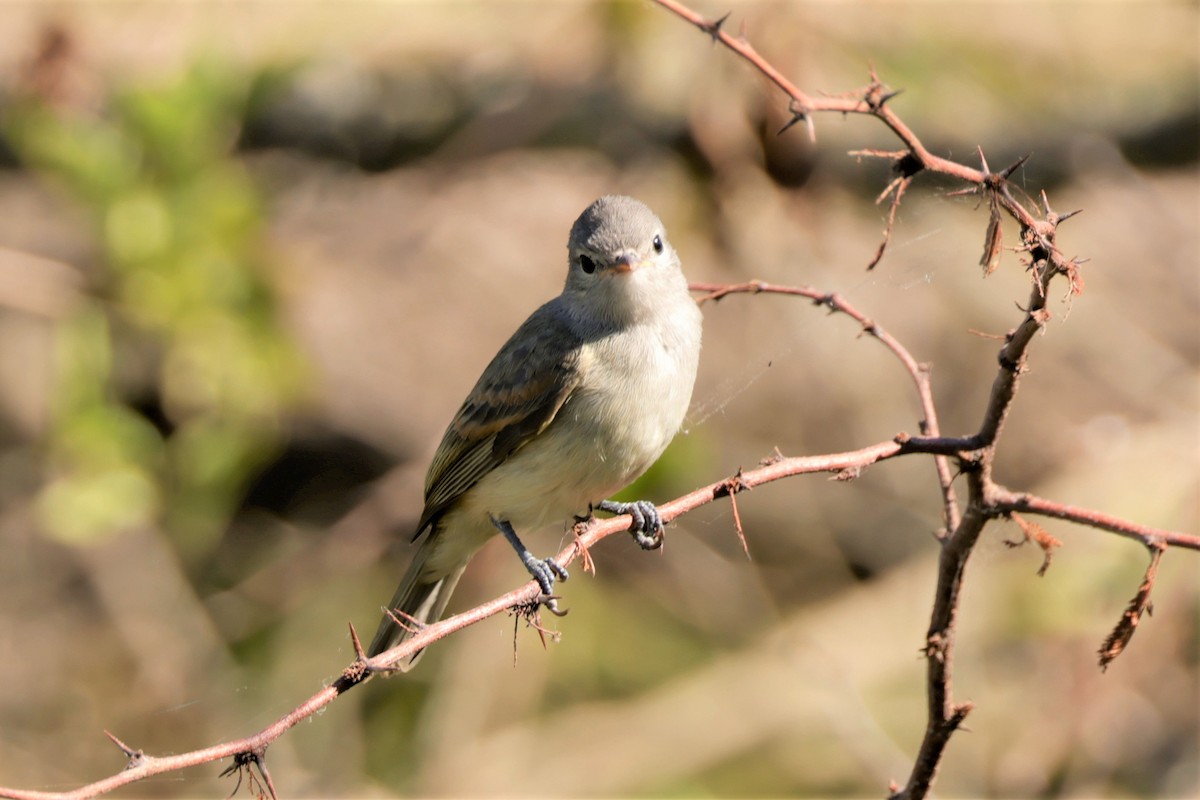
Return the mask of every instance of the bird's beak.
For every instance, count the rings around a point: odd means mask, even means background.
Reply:
[[[629,273],[641,267],[645,262],[638,260],[634,254],[622,254],[607,268],[614,273],[619,274],[624,274]]]

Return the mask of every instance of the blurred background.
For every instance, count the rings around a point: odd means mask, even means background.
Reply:
[[[443,428],[499,343],[562,284],[568,226],[601,193],[633,193],[662,215],[692,281],[733,282],[754,278],[839,291],[931,364],[944,433],[975,431],[995,372],[996,339],[1019,321],[1029,279],[1013,253],[985,280],[979,266],[988,209],[936,177],[920,176],[906,197],[884,262],[866,273],[884,224],[887,165],[846,156],[849,149],[898,147],[878,122],[819,116],[816,144],[786,122],[786,101],[745,64],[649,2],[279,3],[6,3],[0,51],[0,785],[63,791],[121,768],[103,728],[155,755],[188,750],[254,732],[336,677],[353,658],[346,622],[368,637],[404,566],[426,466]],[[874,467],[850,484],[809,475],[738,496],[751,559],[743,556],[727,501],[673,523],[663,552],[647,555],[619,536],[595,548],[596,576],[574,569],[553,645],[510,618],[492,619],[431,648],[415,672],[358,688],[272,746],[268,762],[285,796],[674,797],[883,796],[890,779],[904,782],[925,725],[923,642],[934,583],[940,508],[931,462],[912,457]],[[1085,294],[1070,301],[1061,281],[1004,436],[996,477],[1009,486],[1161,527],[1197,531],[1200,362],[1200,105],[1197,4],[791,4],[727,3],[697,7],[737,30],[808,92],[845,92],[866,83],[869,63],[901,94],[892,104],[934,152],[977,165],[980,145],[994,169],[1033,153],[1013,181],[1032,196],[1044,187],[1057,211],[1085,210],[1059,232],[1066,254],[1087,257]],[[1200,584],[1197,553],[1167,552],[1148,617],[1127,651],[1102,675],[1094,654],[1139,584],[1147,555],[1137,544],[1086,528],[1045,522],[1063,546],[1043,579],[1036,547],[1009,549],[1016,525],[990,526],[971,561],[959,630],[955,696],[978,706],[950,746],[936,788],[945,797],[1195,797],[1200,791]],[[851,449],[916,430],[918,412],[906,373],[851,322],[796,299],[762,296],[708,303],[701,373],[685,431],[634,493],[660,502],[767,458]],[[492,542],[472,564],[451,606],[461,611],[527,578],[506,546]],[[233,786],[214,765],[135,784],[120,796],[226,796]],[[527,537],[536,553],[557,551],[565,536],[556,529]]]

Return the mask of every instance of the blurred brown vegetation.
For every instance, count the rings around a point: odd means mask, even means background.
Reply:
[[[0,784],[68,789],[120,768],[102,728],[151,753],[180,752],[257,730],[352,660],[345,621],[371,628],[402,567],[425,467],[442,428],[494,349],[532,308],[559,290],[567,226],[588,201],[608,191],[635,194],[661,213],[693,280],[803,283],[841,292],[932,365],[945,434],[974,431],[994,372],[995,335],[1015,324],[1028,281],[1012,254],[984,281],[977,266],[987,211],[924,178],[907,194],[885,262],[866,274],[886,212],[871,203],[888,178],[883,166],[846,157],[847,149],[895,146],[872,120],[819,118],[815,145],[798,128],[775,138],[787,108],[755,74],[677,20],[644,3],[285,4],[7,4],[0,34],[5,144],[0,203]],[[931,463],[910,458],[876,467],[850,484],[794,479],[739,496],[752,562],[743,558],[727,502],[706,507],[673,525],[661,557],[613,539],[594,551],[598,574],[566,583],[562,642],[543,650],[534,634],[507,622],[492,620],[436,645],[412,675],[369,683],[272,746],[269,764],[286,796],[877,796],[907,773],[924,725],[922,644],[932,592],[939,504]],[[1001,445],[998,478],[1010,486],[1165,528],[1197,530],[1200,358],[1197,6],[978,4],[907,6],[733,4],[757,48],[806,90],[839,92],[865,83],[868,61],[903,95],[892,102],[935,152],[969,161],[980,144],[994,168],[1032,150],[1018,183],[1082,214],[1062,227],[1060,246],[1090,261],[1083,297],[1054,305]],[[1194,554],[1167,552],[1151,617],[1105,675],[1094,652],[1136,588],[1146,556],[1138,545],[1095,531],[1048,522],[1064,545],[1044,579],[1034,547],[1008,551],[993,531],[975,553],[962,610],[955,692],[977,708],[951,746],[937,786],[943,796],[1185,797],[1200,794],[1200,583]],[[761,296],[708,305],[702,373],[686,430],[638,493],[659,501],[769,456],[849,449],[916,429],[916,405],[903,370],[850,324],[792,299]],[[153,279],[164,294],[137,292],[148,218],[178,233],[176,267],[202,247],[207,261]],[[454,601],[462,609],[525,579],[502,545],[477,557]],[[224,796],[231,788],[210,767],[129,787],[123,796]],[[87,189],[79,175],[112,185],[75,125],[135,153],[113,195]],[[47,129],[28,128],[30,95],[49,101]],[[46,158],[49,129],[76,160]],[[562,537],[549,531],[530,540],[549,553]],[[198,208],[212,210],[213,227],[195,227]],[[86,415],[87,438],[65,423]]]

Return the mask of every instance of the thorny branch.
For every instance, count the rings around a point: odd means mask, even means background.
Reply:
[[[975,544],[989,520],[1023,511],[1050,514],[1111,531],[1101,515],[1015,494],[993,482],[992,471],[996,445],[1024,372],[1029,344],[1050,318],[1045,304],[1051,282],[1060,275],[1067,279],[1070,297],[1083,292],[1079,261],[1065,257],[1056,246],[1057,225],[1079,212],[1054,213],[1044,192],[1040,219],[1013,197],[1008,178],[1027,161],[1027,155],[999,172],[991,172],[981,147],[979,170],[934,155],[886,103],[897,94],[885,87],[872,67],[868,86],[842,96],[815,98],[797,88],[755,50],[743,34],[735,38],[721,29],[728,16],[712,21],[675,0],[655,0],[659,5],[686,20],[745,60],[788,96],[792,119],[779,133],[802,121],[815,139],[814,113],[866,114],[881,120],[905,145],[899,151],[854,151],[851,155],[890,159],[898,176],[880,195],[877,202],[892,198],[883,238],[867,269],[873,269],[881,259],[892,234],[896,212],[906,189],[921,171],[937,172],[966,182],[967,188],[953,194],[978,194],[987,198],[990,214],[980,263],[987,275],[997,267],[1003,250],[1002,210],[1019,223],[1021,248],[1034,285],[1023,320],[1007,336],[998,357],[999,367],[978,432],[968,437],[947,440],[938,434],[926,375],[914,369],[911,357],[879,336],[897,355],[916,379],[925,417],[921,439],[904,440],[906,445],[953,458],[968,487],[967,508],[959,518],[946,458],[935,458],[946,510],[947,534],[942,539],[937,586],[926,643],[928,716],[925,736],[905,787],[892,786],[892,798],[923,798],[928,794],[950,737],[959,727],[973,706],[954,703],[951,684],[957,611],[966,565]],[[1153,556],[1139,591],[1099,653],[1102,669],[1125,648],[1143,613],[1150,609],[1149,595],[1166,541],[1122,525],[1118,533],[1140,539]],[[1051,536],[1036,539],[1046,552],[1042,572],[1049,565]],[[1184,534],[1170,542],[1190,547],[1197,537]],[[738,291],[764,291],[764,286],[749,284]],[[708,296],[714,300],[729,292],[716,289]],[[816,298],[809,290],[788,292]],[[1030,536],[1030,525],[1021,520],[1022,529]]]
[[[808,287],[781,286],[756,280],[741,284],[727,285],[690,283],[691,290],[706,293],[697,300],[701,304],[710,301],[715,302],[730,294],[741,293],[772,293],[806,297],[816,304],[847,315],[859,323],[864,333],[877,339],[898,358],[913,380],[923,416],[919,423],[922,436],[939,437],[938,418],[930,383],[930,366],[917,361],[902,344],[871,319],[856,309],[838,294],[824,292]],[[943,498],[943,521],[947,531],[957,526],[960,514],[949,463],[943,454],[935,454],[934,462]]]
[[[981,169],[976,169],[931,153],[916,135],[887,103],[899,93],[883,84],[872,67],[866,87],[838,96],[813,97],[795,86],[761,55],[743,35],[734,38],[722,28],[729,15],[712,21],[676,0],[653,0],[659,5],[690,23],[741,57],[787,95],[792,118],[780,133],[803,121],[811,138],[815,139],[814,114],[822,112],[869,115],[878,119],[900,139],[905,149],[894,151],[859,150],[852,155],[887,158],[902,182],[896,184],[892,215],[899,200],[899,196],[915,176],[925,170],[961,180],[969,185],[963,193],[977,193],[987,197],[993,208],[1002,209],[1018,222],[1023,232],[1043,249],[1053,273],[1067,276],[1072,294],[1081,293],[1083,286],[1078,262],[1066,257],[1053,246],[1053,236],[1057,223],[1078,212],[1057,216],[1046,211],[1046,217],[1040,220],[1012,195],[1007,178],[1025,163],[1027,156],[999,172],[991,173],[981,151]],[[990,227],[985,241],[984,264],[990,263],[995,231]],[[868,266],[875,267],[893,227],[889,220],[882,247]],[[888,197],[886,189],[879,199]]]
[[[769,293],[799,296],[857,320],[863,332],[880,341],[898,358],[914,382],[921,411],[918,437],[905,434],[850,452],[800,457],[773,456],[756,469],[742,471],[660,506],[661,519],[667,522],[710,502],[762,484],[797,475],[831,471],[840,480],[851,479],[876,462],[913,454],[932,455],[942,496],[944,524],[935,597],[924,650],[927,660],[928,717],[925,736],[905,787],[892,786],[893,798],[921,798],[930,790],[947,744],[972,708],[970,703],[954,703],[951,690],[956,615],[966,564],[980,534],[991,520],[1014,518],[1048,553],[1057,542],[1033,523],[1022,520],[1017,513],[1053,517],[1138,540],[1152,555],[1142,583],[1122,618],[1099,650],[1103,668],[1127,646],[1142,616],[1151,610],[1150,595],[1161,556],[1171,546],[1200,551],[1200,536],[1154,528],[1005,488],[991,475],[995,449],[1022,376],[1030,343],[1050,318],[1045,306],[1050,283],[1060,275],[1067,280],[1071,296],[1081,292],[1080,262],[1064,257],[1055,244],[1058,224],[1074,214],[1055,214],[1043,193],[1040,220],[1012,196],[1007,179],[1025,160],[993,174],[980,151],[980,170],[933,155],[886,103],[897,94],[882,84],[872,69],[868,86],[843,96],[814,98],[795,87],[742,37],[732,37],[721,28],[727,16],[713,22],[674,0],[654,0],[739,55],[788,95],[792,119],[783,130],[802,122],[813,137],[815,112],[866,114],[878,118],[905,146],[899,151],[856,150],[852,155],[890,159],[898,176],[879,196],[879,202],[892,197],[884,237],[868,269],[879,263],[889,242],[901,198],[921,171],[938,172],[968,183],[963,193],[977,193],[988,198],[990,214],[981,263],[990,272],[1002,252],[1001,212],[1016,220],[1034,288],[1020,324],[1006,335],[990,397],[976,434],[944,438],[939,429],[929,370],[879,325],[837,295],[805,287],[778,286],[757,281],[735,285],[693,284],[701,303],[734,294]],[[340,677],[268,726],[248,737],[173,756],[150,756],[107,733],[128,760],[123,771],[72,791],[59,793],[0,788],[0,797],[32,799],[96,797],[146,777],[231,758],[226,774],[248,774],[258,790],[276,794],[265,760],[268,747],[295,725],[378,673],[389,673],[415,652],[464,628],[506,611],[526,609],[536,603],[541,589],[532,580],[516,590],[424,628],[397,647],[368,660],[351,625],[350,633],[356,656]],[[628,516],[577,524],[575,537],[557,558],[565,566],[603,539],[629,529]],[[954,470],[966,479],[967,501],[963,511],[954,490]]]

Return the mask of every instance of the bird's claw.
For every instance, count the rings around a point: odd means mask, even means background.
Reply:
[[[561,597],[553,595],[542,594],[535,600],[538,604],[546,609],[556,616],[561,617],[565,617],[569,613],[569,609],[559,609],[557,602]]]
[[[657,508],[652,502],[644,500],[623,503],[606,500],[599,504],[598,509],[615,514],[629,514],[631,518],[630,532],[637,544],[644,550],[655,550],[662,546],[663,540],[664,524]]]
[[[558,596],[553,595],[553,587],[556,579],[566,580],[570,577],[568,571],[551,558],[538,559],[531,556],[525,561],[525,566],[533,578],[538,584],[542,592],[538,599],[538,603],[544,606],[557,616],[565,616],[568,611],[559,609],[557,605]]]

